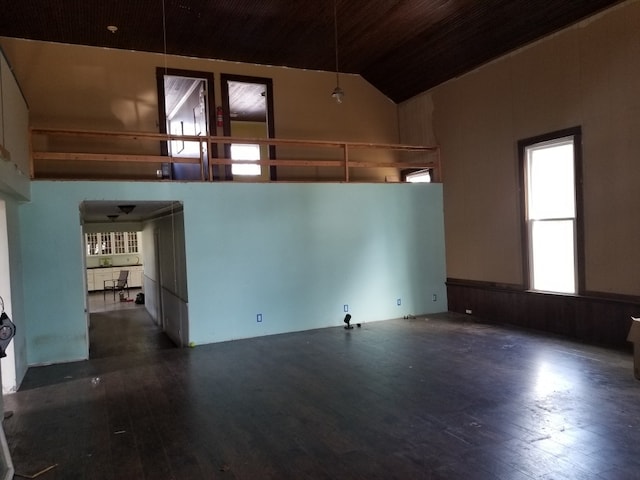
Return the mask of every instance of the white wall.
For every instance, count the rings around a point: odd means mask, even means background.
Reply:
[[[7,357],[1,361],[3,391],[8,392],[16,390],[27,371],[26,345],[26,325],[23,306],[23,279],[21,265],[21,242],[18,210],[20,202],[28,199],[30,195],[29,166],[28,117],[29,113],[23,96],[2,51],[0,51],[0,142],[10,153],[10,160],[0,160],[0,295],[4,300],[6,312],[17,326],[16,334],[7,351]]]
[[[146,223],[143,233],[144,238],[145,288],[145,303],[147,310],[157,324],[162,326],[167,335],[179,346],[186,346],[189,342],[188,296],[186,268],[184,216],[181,210],[165,217],[151,221]]]
[[[27,105],[11,69],[4,56],[4,52],[0,51],[0,142],[10,154],[10,160],[0,159],[0,190],[21,199],[28,199],[29,195],[30,157],[28,136],[29,134],[29,114]]]

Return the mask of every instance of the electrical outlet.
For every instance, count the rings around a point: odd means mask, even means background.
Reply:
[[[466,308],[465,313],[470,315],[471,314],[473,313],[471,309],[467,309]]]
[[[261,313],[258,313],[256,319],[258,323],[259,323],[263,321],[263,318]]]
[[[397,306],[401,306],[401,298],[398,298],[397,301]]]
[[[344,304],[343,308],[344,312],[348,312],[349,311],[349,307],[348,304]]]
[[[435,302],[437,301],[437,294],[433,294],[432,297],[432,301]]]

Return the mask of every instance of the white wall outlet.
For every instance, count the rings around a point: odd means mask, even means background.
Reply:
[[[259,313],[258,315],[257,313],[256,320],[259,324],[260,323],[263,321],[263,318],[261,313]]]
[[[465,312],[467,314],[471,314],[473,313],[471,309],[466,309]]]

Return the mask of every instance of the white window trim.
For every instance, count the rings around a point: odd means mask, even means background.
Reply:
[[[519,142],[522,188],[523,214],[523,233],[526,247],[523,253],[525,263],[523,272],[525,276],[525,288],[531,291],[564,295],[580,295],[584,287],[583,282],[584,254],[582,224],[580,219],[582,215],[581,168],[581,130],[578,126],[569,129],[534,138],[523,140]],[[558,146],[565,145],[569,143],[573,144],[573,172],[574,216],[570,217],[536,218],[529,218],[528,199],[530,184],[529,172],[530,168],[530,155],[535,149],[547,147],[551,145]],[[534,278],[532,225],[537,222],[566,222],[571,221],[573,228],[574,289],[570,292],[545,290],[534,288]]]

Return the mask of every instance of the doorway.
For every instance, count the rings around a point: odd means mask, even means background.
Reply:
[[[208,136],[210,131],[213,100],[213,73],[162,68],[157,67],[156,72],[158,93],[159,125],[160,133],[168,133],[178,135]],[[207,180],[209,176],[208,151],[207,143],[183,141],[178,139],[167,142],[162,142],[162,155],[166,156],[188,158],[202,158],[203,165],[193,164],[168,162],[161,167],[162,177],[178,180]]]
[[[275,131],[273,109],[273,81],[268,78],[221,74],[221,86],[223,109],[223,134],[227,136],[251,138],[275,138]],[[263,159],[276,159],[276,146],[258,145],[249,141],[245,143],[225,144],[225,158],[236,160],[253,161]],[[277,181],[277,169],[274,165],[267,168],[245,163],[234,165],[225,165],[224,174],[224,179],[238,181],[249,180]]]
[[[84,201],[80,206],[84,243],[83,260],[87,276],[89,358],[102,358],[134,353],[141,353],[183,346],[188,343],[188,317],[186,309],[186,274],[184,244],[184,226],[181,202],[173,201]],[[117,286],[123,272],[127,273],[124,284]],[[169,312],[174,323],[165,321],[165,312]]]

